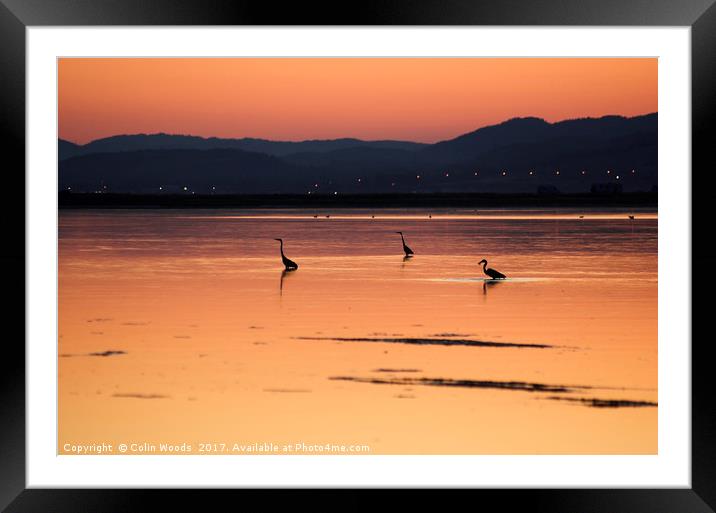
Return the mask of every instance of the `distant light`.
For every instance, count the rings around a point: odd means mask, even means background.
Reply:
[[[212,186],[212,190],[215,190],[217,188],[214,186]]]
[[[533,169],[532,171],[531,169],[529,172],[529,175],[533,175],[534,173]]]
[[[422,177],[420,175],[416,175],[416,179],[418,179],[418,180]]]
[[[314,183],[314,187],[317,188],[320,186],[316,183],[315,185]]]
[[[160,186],[159,189],[160,191],[164,189]]]
[[[620,176],[618,175],[616,175],[616,179],[619,180],[620,178]]]
[[[193,191],[192,192],[191,191],[192,195],[196,193]]]
[[[555,173],[556,175],[560,175],[560,171],[558,170],[556,170]]]
[[[501,174],[503,175],[501,176],[506,176],[507,172],[508,171],[503,170]]]
[[[357,180],[358,182],[362,182],[360,181],[363,179],[359,178]]]
[[[67,190],[71,190],[71,187],[67,187]]]
[[[582,175],[586,175],[586,171],[584,170],[582,170],[581,173]]]
[[[188,188],[185,186],[183,188],[184,191],[187,191]]]
[[[334,195],[337,195],[338,194],[337,191],[334,191]]]
[[[607,170],[607,174],[611,174],[611,170]]]
[[[476,172],[478,171],[474,172],[474,176],[478,176],[478,172]]]
[[[633,174],[635,174],[635,169],[632,169],[631,172]]]
[[[309,196],[311,194],[313,193],[310,191],[308,191]]]
[[[447,177],[449,177],[449,172],[446,172],[445,175]]]
[[[390,186],[395,186],[395,182],[394,182],[390,184],[392,185]]]

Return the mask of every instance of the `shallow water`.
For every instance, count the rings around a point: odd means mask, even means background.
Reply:
[[[59,219],[59,453],[69,453],[64,444],[151,444],[186,443],[193,453],[246,453],[251,444],[299,445],[295,453],[326,453],[313,445],[367,445],[371,454],[434,454],[657,453],[657,221],[655,211],[575,210],[432,210],[275,211],[186,210],[61,211]],[[483,258],[509,277],[504,281],[486,280],[477,262]],[[297,272],[283,273],[277,239],[283,237],[287,256],[300,264]],[[416,256],[404,261],[398,229]]]

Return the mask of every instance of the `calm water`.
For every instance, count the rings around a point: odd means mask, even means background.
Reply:
[[[215,210],[137,211],[61,211],[59,219],[59,453],[66,453],[64,443],[187,443],[195,453],[252,444],[304,445],[298,452],[320,452],[306,447],[325,444],[366,445],[372,454],[657,453],[657,221],[655,212],[567,210],[433,211],[219,211]],[[477,262],[483,258],[510,278],[502,283],[486,282]],[[284,237],[286,254],[301,266],[296,272],[283,274],[276,237]],[[398,229],[416,256],[404,262]]]

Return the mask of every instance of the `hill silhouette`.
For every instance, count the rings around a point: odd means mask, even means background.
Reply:
[[[421,148],[425,144],[403,141],[367,141],[350,138],[328,140],[286,141],[275,141],[253,138],[223,138],[211,137],[207,138],[188,135],[173,135],[161,133],[153,134],[118,135],[95,140],[83,145],[79,145],[60,139],[59,161],[73,156],[97,153],[112,153],[130,151],[168,149],[233,149],[263,153],[274,156],[282,156],[294,153],[307,152],[323,152],[357,147],[386,148],[413,150]]]
[[[549,123],[539,118],[515,118],[496,125],[485,127],[450,140],[437,143],[425,149],[423,154],[439,160],[451,159],[457,161],[468,161],[495,149],[512,145],[537,144],[548,142],[555,146],[561,145],[566,149],[570,143],[580,143],[584,145],[597,146],[602,142],[641,133],[656,135],[658,117],[655,113],[629,118],[618,116],[607,116],[599,118],[588,118],[569,120],[553,123]]]
[[[76,144],[65,140],[59,139],[58,142],[58,160],[64,160],[71,157],[78,155],[82,153],[82,146]]]
[[[175,149],[171,150],[146,150],[92,154],[69,158],[60,163],[60,189],[84,192],[108,191],[117,192],[157,193],[161,191],[167,193],[205,194],[227,192],[282,194],[304,189],[305,177],[300,176],[302,169],[265,154],[228,149],[198,150]]]
[[[434,144],[421,144],[399,141],[362,141],[355,139],[320,141],[286,142],[255,139],[225,139],[159,134],[110,137],[81,146],[59,140],[59,181],[61,189],[77,191],[148,192],[164,191],[195,192],[218,191],[235,194],[335,194],[482,192],[525,193],[547,190],[563,192],[588,192],[594,183],[615,182],[625,191],[649,191],[655,188],[658,173],[657,156],[658,114],[630,118],[615,116],[579,119],[550,123],[538,118],[516,118]]]

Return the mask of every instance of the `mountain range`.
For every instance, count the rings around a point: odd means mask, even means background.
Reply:
[[[654,113],[635,117],[610,116],[569,120],[552,123],[535,117],[516,118],[433,144],[398,141],[365,141],[357,139],[313,140],[295,142],[245,138],[238,139],[206,138],[184,135],[156,134],[120,135],[96,140],[84,145],[58,140],[59,189],[86,192],[278,194],[287,193],[311,194],[437,192],[534,192],[541,190],[568,192],[588,192],[594,184],[618,183],[624,191],[650,191],[657,185],[658,114]]]

